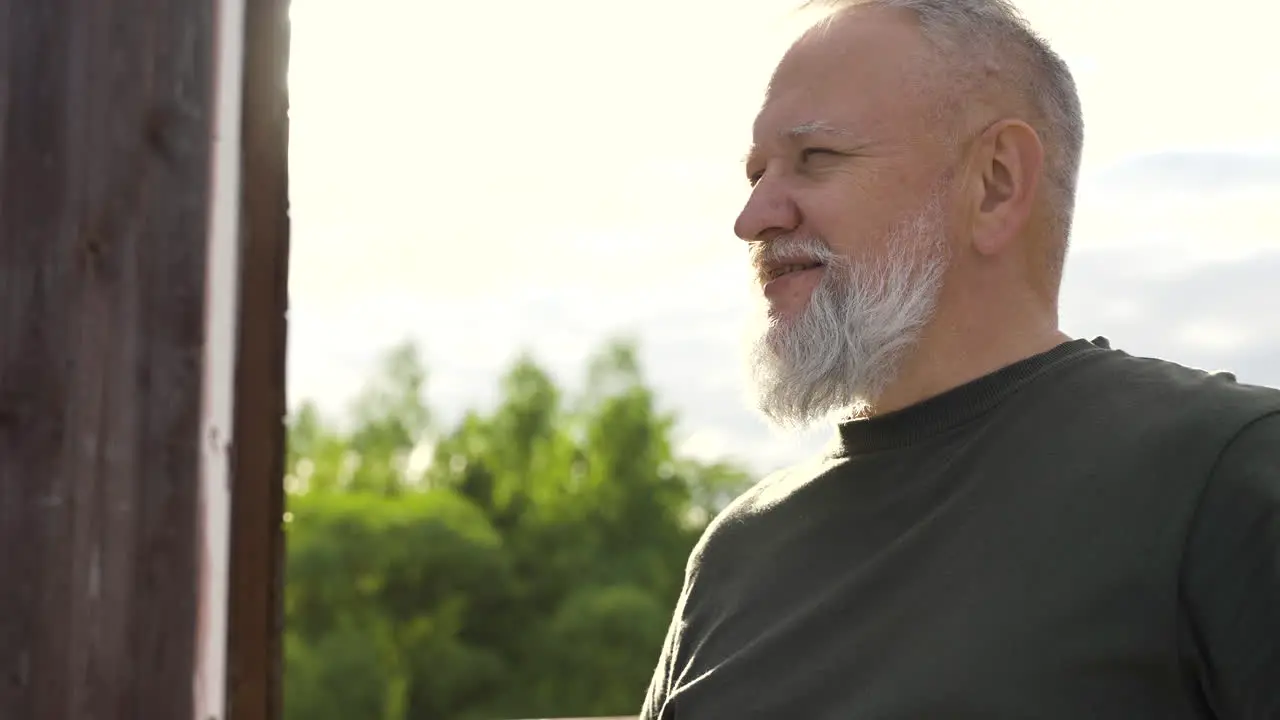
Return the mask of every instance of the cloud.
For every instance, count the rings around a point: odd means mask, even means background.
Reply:
[[[1182,152],[1155,153],[1127,160],[1099,174],[1092,182],[1104,192],[1133,191],[1148,193],[1188,192],[1199,193],[1227,192],[1261,186],[1280,186],[1280,155],[1239,152]]]
[[[1142,267],[1164,271],[1179,267],[1196,267],[1203,263],[1242,259],[1258,253],[1280,249],[1280,153],[1170,152],[1132,157],[1102,173],[1084,176],[1081,181],[1072,244],[1084,251],[1130,249],[1146,255]]]
[[[1106,335],[1115,347],[1136,355],[1160,357],[1203,369],[1222,369],[1234,372],[1241,381],[1280,387],[1280,283],[1280,250],[1259,253],[1245,258],[1201,264],[1170,271],[1153,269],[1151,252],[1128,249],[1083,252],[1070,260],[1063,292],[1062,322],[1069,331],[1082,336]]]

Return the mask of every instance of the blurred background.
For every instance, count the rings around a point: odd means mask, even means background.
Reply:
[[[818,449],[829,429],[793,436],[772,432],[745,404],[740,342],[751,306],[745,247],[730,230],[747,190],[740,164],[768,73],[807,19],[796,0],[654,0],[634,5],[569,0],[450,3],[413,0],[293,0],[290,78],[292,210],[286,715],[291,720],[420,720],[635,715],[679,591],[686,556],[709,518],[733,495],[768,472]],[[1214,8],[1187,0],[1022,0],[1016,4],[1073,67],[1086,111],[1086,153],[1063,301],[1063,328],[1077,337],[1107,336],[1117,349],[1235,373],[1242,381],[1280,387],[1280,51],[1271,36],[1280,8],[1263,0],[1225,0]]]

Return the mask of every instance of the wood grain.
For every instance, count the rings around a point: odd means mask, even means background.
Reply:
[[[198,471],[216,2],[202,0],[0,0],[0,718],[7,720],[162,720],[191,718],[199,542]],[[278,719],[281,473],[287,236],[284,0],[249,2],[245,119],[242,299],[236,397],[232,580],[229,614],[232,720]]]

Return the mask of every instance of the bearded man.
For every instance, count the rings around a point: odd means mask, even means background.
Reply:
[[[871,0],[840,3],[787,51],[768,86],[745,171],[753,189],[734,230],[749,245],[767,310],[753,360],[760,407],[776,424],[795,427],[834,418],[840,441],[828,454],[762,481],[716,517],[690,556],[683,590],[641,714],[647,720],[1017,718],[1105,719],[1280,718],[1280,392],[1112,349],[1104,340],[1071,339],[1058,328],[1057,305],[1083,139],[1080,103],[1068,68],[1003,0]]]

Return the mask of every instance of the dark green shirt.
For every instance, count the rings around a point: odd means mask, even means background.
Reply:
[[[974,719],[1145,720],[1280,718],[1280,393],[1165,362],[1128,356],[1099,341],[1073,341],[902,411],[840,426],[839,448],[812,463],[770,477],[737,500],[712,523],[690,557],[685,584],[642,714],[646,720],[741,720],[756,718],[867,720]]]

